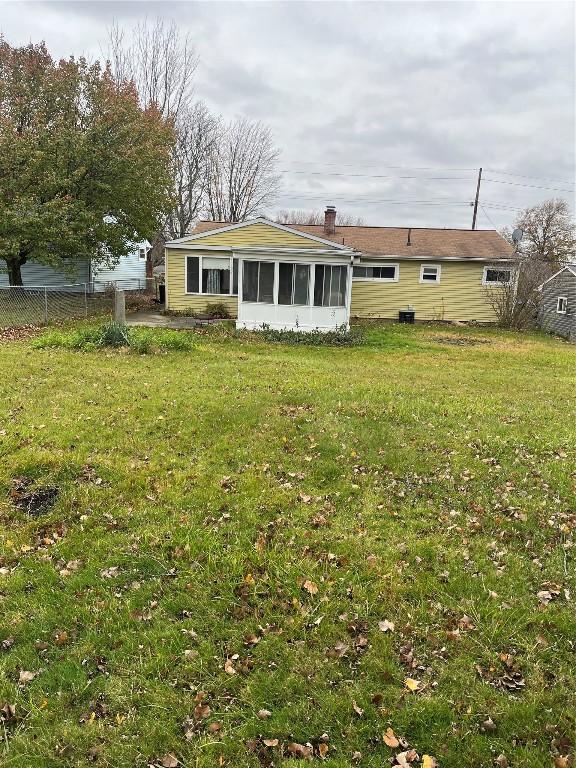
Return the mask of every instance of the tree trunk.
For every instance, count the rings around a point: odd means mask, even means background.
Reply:
[[[22,265],[26,263],[27,260],[25,256],[20,255],[11,259],[7,259],[8,275],[8,281],[10,286],[22,286],[23,284],[21,269]]]

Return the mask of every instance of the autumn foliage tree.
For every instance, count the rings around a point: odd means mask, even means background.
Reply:
[[[0,37],[0,257],[6,264],[10,285],[22,285],[21,267],[29,260],[68,270],[77,259],[89,257],[96,263],[112,263],[129,252],[132,243],[153,233],[170,208],[170,154],[174,139],[172,126],[154,105],[140,106],[134,83],[114,79],[109,69],[72,58],[55,62],[43,44],[14,48]]]

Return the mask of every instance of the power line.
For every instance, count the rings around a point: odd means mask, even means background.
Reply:
[[[458,168],[426,166],[401,166],[384,164],[377,167],[391,169],[410,171],[462,172],[476,172],[478,168]],[[521,174],[508,171],[503,171],[496,169],[490,168],[485,171],[493,174],[533,180],[545,181],[573,186],[576,186],[575,182],[553,178]],[[370,168],[374,168],[374,164],[330,163],[319,161],[308,161],[288,160],[287,163],[294,165],[329,167]],[[298,171],[293,171],[288,168],[288,172],[296,173]]]
[[[526,188],[542,189],[547,190],[566,192],[566,193],[573,194],[575,190],[564,189],[560,188],[543,186],[537,185],[525,184],[518,182],[514,182],[501,180],[491,179],[483,179],[487,183],[493,183],[516,186]]]
[[[381,165],[378,167],[402,170],[426,170],[431,171],[454,172],[476,171],[476,168],[450,168],[428,167],[399,166],[395,165]],[[347,167],[360,168],[364,167],[373,168],[374,164],[329,163],[325,163],[320,161],[286,161],[292,164],[301,165],[318,165],[328,167]]]
[[[335,172],[311,171],[295,171],[287,169],[285,170],[280,170],[279,173],[287,175],[298,174],[298,175],[321,176],[355,178],[402,179],[417,179],[422,181],[431,180],[463,180],[470,181],[469,177],[464,177],[442,176],[438,177],[434,176],[429,177],[415,176],[405,176],[393,174],[387,175],[375,174],[347,173]]]
[[[519,174],[511,172],[500,171],[492,169],[486,169],[488,173],[491,173],[499,175],[511,176],[521,178],[544,181],[559,183],[575,186],[575,182],[571,182],[569,181],[552,178],[541,177]]]

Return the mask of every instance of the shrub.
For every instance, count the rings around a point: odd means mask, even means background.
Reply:
[[[353,346],[362,343],[362,335],[360,329],[353,329],[347,330],[346,326],[344,325],[330,331],[326,331],[314,330],[305,332],[296,330],[276,330],[264,325],[256,333],[267,342],[277,342],[294,345],[300,344],[318,346]]]
[[[128,328],[124,325],[115,322],[111,322],[101,328],[99,346],[115,347],[130,346],[130,338]]]
[[[205,315],[212,319],[230,319],[231,316],[228,308],[225,303],[219,302],[212,303],[208,303],[206,306]]]

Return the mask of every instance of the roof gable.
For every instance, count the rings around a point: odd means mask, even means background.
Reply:
[[[313,233],[307,233],[260,217],[236,224],[229,224],[222,222],[200,222],[194,234],[167,242],[167,246],[193,245],[202,246],[256,247],[260,246],[271,247],[311,248],[327,247],[331,249],[349,251],[350,247],[319,236]],[[209,225],[204,228],[199,225]]]
[[[567,271],[576,277],[576,265],[566,265],[559,270],[550,277],[539,286],[538,290],[540,290],[547,284],[552,281],[561,274]]]

